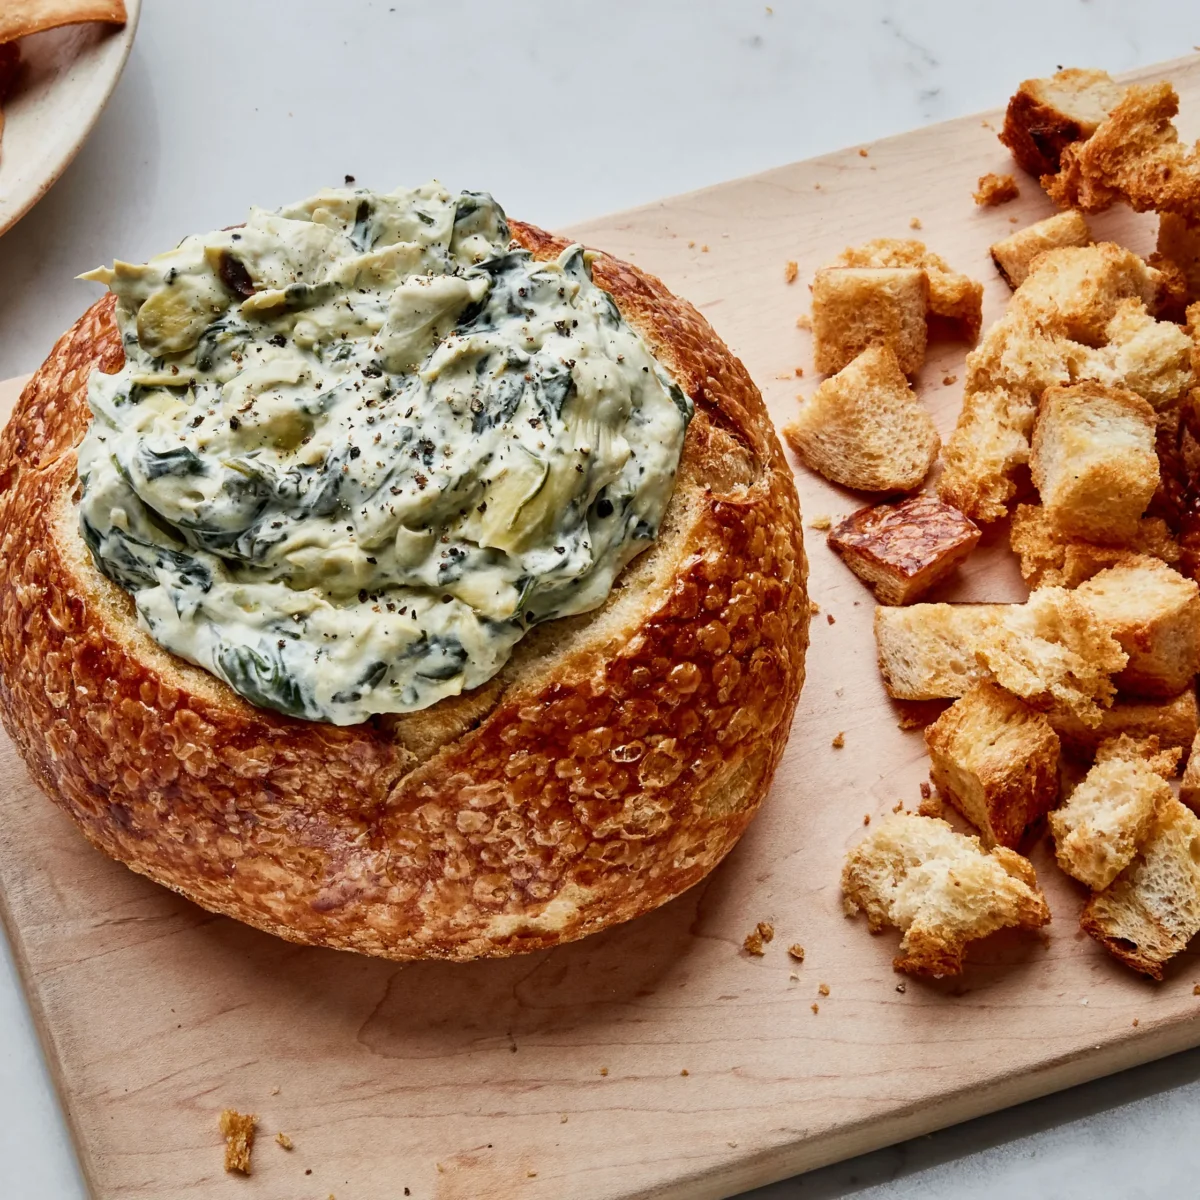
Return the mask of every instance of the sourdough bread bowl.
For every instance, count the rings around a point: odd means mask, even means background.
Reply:
[[[290,940],[397,959],[505,956],[572,940],[651,910],[700,881],[736,843],[762,801],[782,752],[803,679],[810,609],[796,489],[758,391],[746,371],[693,307],[633,266],[597,253],[591,275],[694,403],[670,500],[654,544],[628,563],[601,607],[533,627],[490,681],[422,709],[346,725],[293,717],[248,702],[218,677],[164,650],[141,626],[131,596],[100,572],[81,533],[77,450],[90,425],[88,375],[118,372],[126,359],[110,295],[96,303],[64,336],[27,386],[0,440],[0,716],[38,784],[103,852],[204,907]],[[560,256],[568,242],[514,221],[510,235],[540,261]]]

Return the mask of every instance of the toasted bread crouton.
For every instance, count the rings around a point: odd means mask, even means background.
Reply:
[[[1054,806],[1058,796],[1059,740],[1045,716],[1032,710],[1020,700],[992,683],[977,683],[924,731],[931,762],[931,778],[940,791],[979,832],[984,846],[1001,845],[1016,849],[1026,827],[1043,816]]]
[[[1160,415],[1172,408],[1183,398],[1194,382],[1193,355],[1194,343],[1187,333],[1169,320],[1156,320],[1148,313],[1140,300],[1131,298],[1118,304],[1105,329],[1105,345],[1091,354],[1079,369],[1081,376],[1114,386],[1120,386],[1141,395]]]
[[[1200,734],[1192,742],[1180,786],[1179,798],[1189,809],[1200,814]]]
[[[1154,313],[1156,317],[1173,322],[1182,322],[1188,301],[1188,279],[1183,267],[1156,249],[1146,259],[1148,265],[1157,270],[1162,278],[1159,294]]]
[[[1150,556],[1130,556],[1126,561],[1101,572],[1079,586],[1074,593],[1122,646],[1129,661],[1116,680],[1118,686],[1124,693],[1154,697],[1172,697],[1191,685],[1200,667],[1200,585]]]
[[[1120,199],[1137,211],[1171,212],[1193,221],[1200,221],[1200,150],[1181,143],[1173,122],[1180,106],[1177,93],[1170,83],[1164,82],[1131,86],[1089,137],[1063,148],[1057,173],[1041,179],[1048,196],[1061,208],[1074,207],[1086,212],[1101,211]]]
[[[1088,725],[1075,713],[1062,706],[1056,706],[1046,711],[1047,718],[1059,736],[1064,748],[1081,757],[1098,755],[1100,746],[1123,734],[1139,742],[1155,736],[1163,749],[1176,748],[1185,749],[1191,746],[1200,728],[1200,710],[1194,689],[1190,688],[1167,700],[1152,700],[1118,697],[1110,708],[1103,709],[1099,725]]]
[[[874,627],[880,668],[887,695],[899,700],[928,700],[959,697],[990,674],[973,650],[983,634],[1003,621],[1010,606],[1001,604],[917,604],[905,607],[880,607],[875,610]]]
[[[872,932],[891,924],[905,932],[892,966],[899,971],[934,977],[961,973],[968,944],[998,929],[1014,926],[1030,930],[1048,924],[1051,915],[1029,860],[1001,845],[984,854],[977,837],[961,835],[942,819],[897,813],[882,822],[849,854],[841,876],[846,913],[865,912]]]
[[[1085,724],[1099,725],[1103,709],[1111,705],[1116,689],[1111,678],[1126,665],[1127,655],[1094,614],[1073,592],[1058,588],[1045,588],[1034,591],[1024,605],[1010,605],[1001,622],[982,631],[974,649],[997,683],[1039,710],[1061,705],[1076,713]]]
[[[938,496],[977,521],[988,522],[1002,518],[1019,488],[1019,471],[1029,460],[1031,435],[1037,408],[1028,396],[994,388],[981,391],[965,391],[956,428],[945,448],[943,472],[938,481]]]
[[[927,249],[924,243],[913,239],[878,238],[844,250],[832,266],[868,268],[913,267],[922,269],[926,273],[929,289],[929,314],[952,324],[965,341],[974,342],[978,336],[982,322],[983,285],[966,275],[952,270],[944,259]]]
[[[1131,758],[1112,758],[1094,765],[1064,805],[1049,816],[1057,861],[1064,871],[1096,891],[1106,889],[1133,859],[1149,832],[1157,807],[1173,797],[1168,783],[1145,763]]]
[[[979,178],[976,191],[972,194],[976,206],[996,207],[1017,198],[1020,193],[1016,180],[1009,174],[1000,175],[993,173],[987,173]]]
[[[1107,889],[1092,896],[1082,912],[1080,927],[1128,966],[1161,981],[1165,963],[1184,949],[1200,927],[1200,819],[1172,796],[1158,805],[1148,833],[1137,855]]]
[[[1134,393],[1088,381],[1046,391],[1040,404],[1032,440],[1030,470],[1047,515],[1067,535],[1100,543],[1126,544],[1136,536],[1140,519],[1159,485],[1159,467],[1155,444],[1157,421],[1152,405]]]
[[[1173,213],[1161,213],[1157,241],[1157,252],[1180,268],[1184,278],[1186,300],[1190,303],[1200,300],[1200,220],[1192,221]]]
[[[803,403],[797,417],[782,430],[787,441],[805,464],[834,482],[864,491],[885,492],[910,491],[920,486],[937,457],[940,444],[930,413],[919,404],[890,347],[868,348],[836,375],[824,381],[811,398]]]
[[[221,1112],[219,1120],[220,1130],[225,1139],[224,1168],[227,1172],[238,1172],[247,1176],[251,1174],[251,1156],[254,1143],[257,1123],[257,1116],[253,1114],[242,1114],[233,1109],[226,1109]]]
[[[989,249],[999,273],[1014,291],[1028,276],[1032,262],[1040,253],[1066,246],[1085,246],[1093,244],[1090,231],[1082,215],[1071,209],[1038,222],[995,243]]]
[[[957,564],[971,553],[981,536],[978,527],[956,509],[931,496],[921,495],[894,505],[880,505],[859,510],[840,523],[828,536],[828,544],[872,589],[881,604],[902,605],[913,602],[952,572]]]
[[[917,268],[835,268],[819,269],[813,284],[812,314],[815,364],[819,371],[829,374],[840,371],[868,348],[886,347],[892,350],[903,374],[915,374],[924,363],[927,339],[926,311],[928,302],[928,284],[925,272]]]
[[[1139,520],[1134,538],[1125,546],[1103,545],[1071,537],[1058,528],[1041,505],[1019,504],[1010,526],[1010,546],[1019,557],[1022,577],[1031,588],[1054,586],[1074,588],[1099,572],[1122,561],[1131,553],[1150,555],[1172,565],[1179,561],[1181,552],[1163,519],[1147,517]]]
[[[1058,71],[1053,77],[1024,80],[1009,102],[1000,141],[1007,146],[1020,166],[1037,176],[1058,172],[1062,152],[1067,146],[1091,136],[1120,100],[1124,89],[1105,72],[1071,68]]]
[[[1088,346],[1103,346],[1107,337],[1107,327],[1124,300],[1139,299],[1152,311],[1161,301],[1165,284],[1160,273],[1133,252],[1110,241],[1081,247],[1069,246],[1047,251],[1037,259],[1023,284],[1014,294],[1011,308],[1033,326]]]
[[[1095,764],[1118,760],[1139,762],[1164,779],[1173,778],[1177,773],[1183,751],[1179,746],[1162,746],[1156,734],[1140,739],[1123,733],[1117,736],[1105,739],[1098,745],[1095,756]]]

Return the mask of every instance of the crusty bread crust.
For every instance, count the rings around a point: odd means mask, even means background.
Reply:
[[[78,533],[76,448],[87,427],[86,382],[91,369],[118,370],[124,358],[107,296],[63,337],[27,387],[0,441],[0,716],[38,783],[101,850],[207,908],[288,939],[394,958],[468,959],[534,950],[577,938],[657,907],[699,881],[735,845],[763,798],[782,752],[803,679],[808,632],[807,572],[795,486],[756,386],[702,317],[654,278],[601,254],[593,274],[696,403],[675,488],[658,543],[629,566],[602,610],[543,626],[525,639],[504,671],[482,688],[419,713],[346,727],[302,721],[250,706],[217,679],[161,650],[136,624],[132,600],[97,571]],[[513,221],[513,235],[542,259],[557,255],[567,242]]]

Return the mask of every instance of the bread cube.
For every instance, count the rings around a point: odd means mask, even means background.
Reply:
[[[1024,605],[1009,605],[1001,621],[980,633],[974,649],[997,683],[1039,710],[1062,706],[1076,713],[1085,724],[1099,725],[1103,710],[1112,703],[1116,689],[1111,677],[1125,667],[1127,654],[1086,605],[1074,593],[1058,588],[1043,588],[1033,592]]]
[[[1161,981],[1165,964],[1185,948],[1200,928],[1200,819],[1172,796],[1158,805],[1145,840],[1135,858],[1106,889],[1092,896],[1081,914],[1081,928],[1133,969]]]
[[[1122,562],[1132,553],[1152,556],[1172,565],[1180,561],[1181,549],[1162,518],[1142,518],[1138,523],[1136,534],[1128,545],[1108,546],[1069,537],[1058,528],[1040,505],[1020,504],[1016,509],[1010,528],[1010,546],[1019,557],[1022,576],[1031,589],[1046,586],[1076,587],[1101,571]]]
[[[1131,555],[1125,562],[1100,572],[1078,587],[1075,594],[1123,647],[1129,661],[1116,679],[1118,687],[1127,694],[1157,697],[1175,696],[1191,684],[1200,667],[1200,585],[1153,557]]]
[[[1019,188],[1013,175],[988,173],[978,179],[977,188],[973,195],[976,206],[996,207],[1019,197]]]
[[[1132,758],[1111,757],[1094,765],[1063,806],[1048,816],[1055,842],[1056,857],[1061,869],[1097,892],[1107,888],[1132,860],[1150,832],[1157,807],[1173,799],[1169,784],[1145,762]]]
[[[942,819],[897,813],[876,826],[848,856],[841,876],[846,914],[863,911],[873,932],[889,924],[905,932],[893,968],[910,974],[936,977],[961,973],[968,944],[1006,926],[1033,929],[1049,923],[1050,913],[1030,861],[1002,845],[984,853],[978,838],[959,834]]]
[[[1159,478],[1158,459],[1155,448],[1156,416],[1149,403],[1132,392],[1085,381],[1074,386],[1049,390],[1042,399],[1033,434],[1030,462],[1031,474],[1048,516],[1060,530],[1072,536],[1101,543],[1125,543],[1137,536],[1138,524],[1157,487]]]
[[[880,505],[856,511],[828,534],[827,544],[870,586],[881,604],[900,605],[911,603],[951,573],[974,548],[981,535],[977,526],[954,508],[924,494],[894,505]]]
[[[1000,139],[1010,150],[1020,166],[1036,176],[1058,172],[1062,151],[1066,146],[1089,137],[1119,101],[1125,90],[1104,71],[1071,69],[1059,70],[1054,76],[1023,81],[1009,102]]]
[[[925,272],[916,268],[834,268],[819,269],[813,284],[812,314],[815,364],[819,372],[836,373],[870,347],[886,347],[892,350],[903,374],[915,374],[924,363],[927,338],[926,312],[928,304],[929,288]]]
[[[1000,274],[1012,289],[1019,287],[1027,277],[1034,259],[1043,252],[1065,246],[1086,246],[1093,243],[1090,231],[1082,215],[1074,210],[1068,210],[1038,222],[1031,226],[1015,232],[990,246],[990,253]]]
[[[805,464],[836,483],[866,491],[903,492],[919,487],[936,459],[941,445],[931,415],[918,401],[889,346],[874,346],[865,350],[847,366],[821,384],[811,398],[802,403],[798,416],[782,430],[786,440]]]
[[[1107,738],[1098,745],[1095,756],[1095,764],[1114,761],[1136,762],[1146,766],[1163,779],[1173,778],[1177,773],[1183,750],[1178,746],[1162,746],[1156,734],[1141,738],[1122,733],[1115,737]]]
[[[1060,741],[1045,717],[1026,706],[1020,699],[986,681],[975,685],[924,731],[931,762],[931,777],[940,792],[979,831],[984,846],[1001,845],[1016,849],[1027,826],[1044,816],[1057,803]]]
[[[1180,786],[1179,799],[1192,811],[1200,815],[1200,736],[1196,736],[1192,743]]]
[[[1180,269],[1184,277],[1186,299],[1189,303],[1200,300],[1200,223],[1195,223],[1180,215],[1165,212],[1160,214],[1157,244],[1157,251]]]
[[[1147,401],[1158,414],[1173,408],[1193,384],[1193,342],[1186,332],[1170,321],[1156,321],[1138,298],[1129,298],[1118,304],[1105,328],[1106,344],[1088,357],[1080,372],[1084,377],[1134,392]]]
[[[966,275],[952,270],[943,258],[929,250],[924,243],[914,239],[879,238],[870,240],[859,246],[846,248],[830,266],[857,268],[890,268],[915,267],[924,270],[929,288],[928,313],[948,325],[952,332],[973,343],[978,337],[982,322],[983,285]]]
[[[1194,690],[1190,687],[1177,696],[1164,700],[1152,700],[1118,697],[1110,708],[1102,709],[1100,724],[1088,725],[1073,711],[1058,705],[1045,711],[1065,750],[1081,757],[1098,756],[1103,745],[1123,735],[1141,743],[1155,737],[1163,750],[1185,750],[1192,745],[1200,726],[1200,710]]]
[[[1002,604],[916,604],[908,607],[880,607],[875,610],[874,623],[879,665],[887,693],[894,698],[904,700],[928,700],[960,697],[976,683],[990,676],[974,649],[984,632],[1000,624],[1011,606]]]

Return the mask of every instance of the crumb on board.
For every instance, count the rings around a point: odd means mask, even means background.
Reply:
[[[863,815],[863,820],[862,822],[864,826],[869,826],[871,822],[871,814],[867,813]]]
[[[994,207],[1011,201],[1019,196],[1019,187],[1014,177],[1008,174],[987,173],[979,177],[977,189],[972,195],[976,205],[981,206]]]
[[[271,1089],[270,1095],[274,1096],[279,1095],[281,1090],[279,1086],[277,1085]]]
[[[791,284],[795,282],[798,276],[798,263],[794,260],[787,260],[785,267],[784,276],[786,284]]]
[[[827,624],[832,626],[836,623],[836,619],[832,613],[826,615]]]
[[[779,380],[789,380],[794,377],[790,373],[786,372],[780,372],[776,374],[775,378]]]
[[[994,131],[994,126],[988,120],[984,119],[981,122],[982,129],[983,128]]]
[[[1139,1024],[1139,1019],[1135,1017],[1132,1020],[1132,1026],[1136,1028]]]
[[[701,253],[708,253],[710,250],[709,244],[701,244]]]
[[[797,943],[795,943],[788,947],[788,953],[792,958],[798,962],[803,962],[805,957],[805,950],[803,946]]]
[[[829,530],[832,526],[832,517],[828,514],[817,514],[810,519],[808,523],[809,527],[816,530]]]
[[[953,374],[948,374],[943,379],[943,386],[950,386],[957,382],[957,376]]]
[[[789,972],[789,981],[794,982],[798,982],[800,978],[796,972]]]
[[[682,1068],[679,1074],[683,1077],[689,1077],[689,1072],[687,1068]]]
[[[1196,984],[1193,988],[1193,995],[1200,996],[1200,984]]]
[[[1016,216],[1010,216],[1008,219],[1009,223],[1015,224],[1019,223],[1019,218]]]
[[[818,986],[818,992],[822,997],[826,997],[830,995],[830,989],[828,984],[821,982]]]
[[[892,813],[899,813],[903,810],[904,804],[903,800],[898,800],[892,809]]]
[[[916,217],[912,217],[909,222],[909,228],[915,230],[920,230],[922,227],[922,223],[920,219]]]
[[[560,1118],[560,1123],[564,1124],[568,1123],[568,1114],[563,1113]]]
[[[804,376],[804,368],[800,366],[794,367],[794,377],[799,378]]]
[[[932,794],[930,782],[922,781],[919,787],[921,797],[924,801],[930,799]]]
[[[275,1140],[278,1145],[285,1150],[290,1151],[294,1148],[294,1144],[291,1138],[286,1134],[281,1131],[276,1134]]]
[[[602,1076],[607,1076],[609,1073],[609,1068],[606,1066],[602,1066],[599,1070],[599,1074]]]
[[[819,1004],[815,1002],[811,1004],[811,1010],[814,1015],[819,1013]]]
[[[895,990],[898,993],[902,994],[906,993],[906,983],[902,981],[896,985]]]
[[[868,157],[868,152],[866,148],[860,147],[858,151],[858,155],[864,158]]]
[[[527,1178],[536,1178],[538,1173],[533,1170],[527,1170],[526,1175]]]
[[[810,615],[813,616],[817,615],[822,611],[819,605],[816,601],[810,600]]]
[[[797,317],[796,322],[796,327],[803,330],[812,330],[812,320],[810,314],[804,313]]]
[[[759,921],[754,930],[747,934],[743,941],[743,948],[748,954],[761,957],[765,953],[764,946],[772,940],[775,932],[771,922]]]
[[[843,748],[845,745],[845,738],[844,731],[839,731],[833,738],[831,741],[832,748]]]
[[[257,1119],[256,1114],[242,1114],[233,1109],[226,1109],[221,1112],[219,1120],[220,1130],[225,1139],[224,1169],[228,1172],[239,1172],[247,1176],[251,1174],[251,1155],[254,1142]]]
[[[695,248],[696,244],[695,240],[688,240],[688,248]]]
[[[932,796],[927,798],[923,798],[918,806],[917,812],[919,816],[939,818],[943,817],[944,813],[944,807],[940,797]]]

